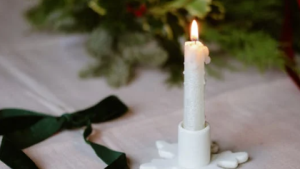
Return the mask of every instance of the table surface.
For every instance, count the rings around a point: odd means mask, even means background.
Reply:
[[[130,111],[124,116],[111,122],[93,125],[96,131],[91,138],[95,142],[104,144],[113,149],[125,152],[130,160],[131,168],[137,169],[140,164],[146,162],[158,156],[155,146],[155,140],[164,140],[175,143],[177,139],[177,125],[182,120],[183,92],[182,88],[169,88],[164,82],[167,75],[159,70],[140,68],[137,72],[137,79],[128,86],[117,89],[110,88],[103,79],[92,79],[84,80],[79,78],[77,73],[87,64],[92,61],[85,52],[83,44],[86,37],[82,35],[51,35],[44,33],[32,33],[29,26],[22,16],[22,12],[31,5],[31,1],[17,0],[0,0],[0,63],[0,108],[13,107],[30,109],[56,115],[87,107],[111,94],[117,95],[130,107]],[[212,140],[217,141],[222,150],[245,151],[250,153],[251,161],[239,167],[245,169],[299,169],[300,145],[300,94],[298,90],[286,75],[277,71],[271,71],[261,74],[252,68],[237,72],[223,71],[224,79],[220,80],[207,76],[206,95],[206,115],[212,129]],[[43,142],[24,150],[36,163],[42,169],[78,169],[83,168],[94,169],[105,168],[104,164],[84,141],[82,137],[83,130],[74,130],[59,133]],[[0,162],[0,169],[9,168]]]

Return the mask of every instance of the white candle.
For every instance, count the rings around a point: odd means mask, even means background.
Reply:
[[[210,61],[208,48],[198,41],[198,29],[197,22],[194,20],[191,27],[191,41],[185,42],[184,60],[184,118],[183,127],[188,130],[202,130],[205,126],[204,101],[204,96],[205,74],[205,68],[204,63],[209,63]]]

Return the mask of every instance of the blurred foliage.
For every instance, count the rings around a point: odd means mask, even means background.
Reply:
[[[91,10],[87,4],[89,0],[60,0],[56,1],[50,0],[40,0],[38,4],[26,12],[26,16],[29,22],[37,29],[39,29],[69,32],[80,32],[91,31],[99,24],[100,20],[98,14]]]
[[[90,54],[96,58],[96,64],[92,65],[85,70],[81,72],[81,76],[86,77],[91,76],[102,76],[106,78],[108,83],[112,86],[117,87],[127,84],[134,75],[134,68],[139,65],[159,67],[165,62],[168,56],[164,49],[160,46],[150,34],[134,32],[135,33],[128,33],[119,35],[117,40],[112,37],[105,29],[101,28],[96,28],[92,33],[88,41],[86,46]]]
[[[220,1],[216,0],[117,0],[113,1],[97,0],[40,0],[38,4],[27,11],[26,16],[29,22],[37,29],[70,32],[90,32],[90,37],[86,44],[86,48],[95,59],[94,63],[81,72],[82,77],[98,76],[105,77],[110,85],[117,87],[127,84],[134,76],[135,68],[139,66],[148,66],[161,68],[169,72],[170,77],[166,80],[172,84],[182,84],[183,59],[182,44],[188,37],[190,21],[196,18],[201,24],[201,39],[208,44],[215,44],[219,46],[218,51],[213,51],[213,63],[218,64],[214,69],[207,70],[218,76],[218,69],[225,67],[232,68],[230,64],[225,61],[230,56],[250,66],[255,66],[263,71],[270,68],[283,68],[285,61],[282,53],[278,48],[284,44],[278,43],[283,21],[284,2],[280,0],[254,1],[248,0],[243,1],[229,0]],[[294,47],[299,53],[300,49],[300,32],[295,30],[300,30],[300,11],[295,1],[290,0],[294,3],[292,11],[294,24]]]

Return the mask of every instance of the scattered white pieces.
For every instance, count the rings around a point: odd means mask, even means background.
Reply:
[[[244,163],[249,160],[247,159],[249,158],[248,153],[244,152],[240,152],[234,153],[230,151],[226,151],[218,154],[214,154],[220,149],[216,143],[212,143],[211,146],[211,152],[213,153],[211,161],[212,162],[208,165],[200,168],[198,169],[218,169],[222,168],[231,169],[236,169],[239,165],[240,164]],[[159,154],[159,156],[163,158],[161,159],[155,159],[153,160],[149,163],[142,164],[139,169],[182,169],[178,166],[177,153],[177,144],[171,144],[164,141],[157,141],[156,144]]]
[[[233,169],[237,168],[239,164],[246,162],[248,159],[248,153],[244,152],[232,153],[231,151],[227,151],[222,153],[216,158],[217,164],[219,167]]]
[[[156,146],[158,150],[159,156],[163,158],[169,159],[174,158],[177,153],[177,144],[171,144],[164,141],[157,141],[156,144]]]

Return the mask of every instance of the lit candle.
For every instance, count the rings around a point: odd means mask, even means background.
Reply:
[[[194,20],[191,26],[191,36],[190,34],[191,41],[185,42],[184,57],[185,57],[184,62],[184,116],[183,127],[188,130],[202,130],[205,126],[204,101],[204,96],[205,74],[205,68],[204,63],[209,63],[210,61],[208,48],[198,41],[198,26],[196,21]]]

